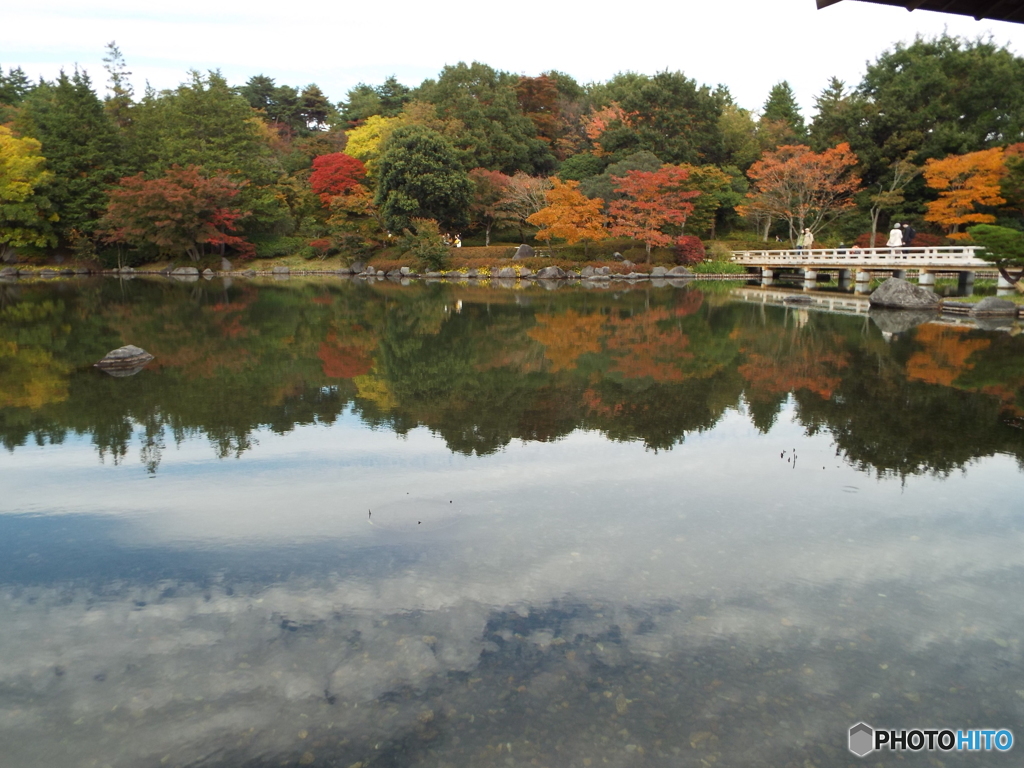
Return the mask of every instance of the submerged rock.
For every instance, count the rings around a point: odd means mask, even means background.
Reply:
[[[899,278],[889,278],[872,293],[869,300],[872,306],[903,309],[939,309],[941,301],[937,294],[930,290],[913,284]]]
[[[122,377],[134,375],[143,369],[147,363],[155,358],[143,349],[133,345],[126,345],[110,352],[94,366],[115,377]]]

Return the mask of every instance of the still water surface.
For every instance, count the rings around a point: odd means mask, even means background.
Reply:
[[[846,729],[858,720],[894,728],[1017,727],[1024,715],[1024,472],[1024,336],[931,323],[892,334],[892,322],[738,303],[727,286],[644,288],[621,292],[315,282],[181,284],[101,281],[0,286],[0,642],[0,764],[14,768],[193,766],[862,766],[846,749]],[[157,359],[136,376],[115,379],[90,367],[105,352],[128,342],[147,348]],[[978,762],[943,754],[946,766]]]

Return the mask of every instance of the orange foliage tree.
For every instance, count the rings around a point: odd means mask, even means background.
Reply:
[[[747,195],[748,202],[736,208],[739,214],[761,220],[782,220],[788,223],[791,240],[806,227],[813,232],[856,206],[852,196],[860,187],[860,179],[852,169],[859,161],[846,142],[817,154],[805,145],[787,145],[766,153],[746,172],[752,183],[752,189]]]
[[[928,186],[939,191],[939,199],[928,203],[925,219],[947,228],[949,238],[961,239],[969,236],[960,230],[961,225],[989,223],[997,221],[994,215],[977,212],[977,206],[995,206],[1004,204],[1006,200],[1000,195],[1000,181],[1007,171],[1004,162],[1004,151],[1001,147],[960,155],[952,155],[942,159],[930,159],[926,161],[923,173]]]
[[[602,210],[602,200],[588,198],[579,191],[579,181],[562,181],[553,177],[552,188],[545,193],[547,206],[527,218],[527,222],[539,227],[536,237],[549,241],[553,237],[563,239],[570,245],[582,241],[585,246],[585,254],[589,242],[602,240],[608,237],[607,220]]]
[[[656,171],[629,171],[625,177],[613,177],[616,192],[622,194],[624,198],[612,202],[609,207],[612,220],[612,235],[634,238],[646,245],[646,259],[649,263],[653,246],[667,246],[673,243],[676,236],[663,231],[671,225],[681,229],[694,208],[692,200],[700,195],[700,191],[684,189],[689,175],[687,169],[676,166],[667,165]]]

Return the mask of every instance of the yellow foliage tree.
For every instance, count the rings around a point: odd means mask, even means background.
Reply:
[[[551,178],[552,188],[545,193],[547,206],[526,219],[529,223],[539,227],[536,237],[548,241],[552,238],[564,239],[570,245],[582,241],[585,246],[585,254],[589,242],[602,240],[610,236],[607,226],[607,218],[602,211],[603,203],[600,199],[589,199],[578,190],[579,182],[570,180],[564,182],[556,178]]]
[[[11,251],[23,246],[43,247],[56,244],[51,222],[58,221],[58,216],[50,210],[50,201],[35,192],[53,176],[45,167],[46,160],[41,153],[41,144],[37,139],[17,137],[8,127],[0,125],[0,256],[7,260]]]
[[[347,132],[347,143],[345,149],[345,153],[362,161],[365,165],[368,177],[375,178],[376,164],[381,152],[381,147],[393,131],[404,122],[398,117],[384,117],[375,115],[368,118],[362,125]]]
[[[960,230],[961,225],[991,223],[997,221],[994,215],[977,212],[977,206],[999,206],[1007,201],[1000,195],[1000,181],[1006,172],[1002,147],[926,161],[923,172],[927,185],[939,191],[939,199],[928,203],[925,219],[947,228],[949,238],[961,239],[969,236]]]

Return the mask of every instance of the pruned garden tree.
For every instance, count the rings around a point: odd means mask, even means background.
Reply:
[[[746,195],[748,202],[736,208],[744,216],[771,218],[787,222],[791,241],[795,239],[796,234],[806,228],[815,233],[825,225],[854,207],[853,195],[860,187],[860,180],[854,169],[857,159],[846,143],[817,154],[805,145],[782,146],[774,151],[765,153],[747,172],[752,188]]]
[[[1016,287],[1018,291],[1024,293],[1024,283],[1020,282],[1024,274],[1024,233],[1016,229],[988,224],[978,224],[967,229],[967,236],[983,249],[977,254],[982,258],[993,263],[1004,278]],[[1015,273],[1010,270],[1016,269]]]
[[[938,199],[927,203],[926,220],[937,224],[947,229],[947,236],[953,239],[964,239],[970,236],[960,228],[969,224],[990,224],[996,221],[994,214],[978,211],[979,207],[999,206],[1007,202],[1001,195],[1000,182],[1006,171],[1004,163],[1004,150],[998,147],[981,151],[926,161],[923,172],[927,185],[940,193]]]
[[[151,246],[164,255],[175,257],[186,253],[195,262],[205,254],[207,245],[217,247],[222,254],[227,246],[244,255],[250,255],[253,246],[235,234],[239,220],[248,214],[235,206],[235,198],[239,195],[240,185],[222,173],[207,175],[197,165],[184,168],[174,166],[157,179],[146,179],[143,174],[123,178],[118,186],[110,191],[110,200],[106,213],[100,221],[100,229],[109,243],[122,243],[137,247]]]
[[[646,248],[646,260],[649,264],[653,247],[671,245],[679,235],[694,207],[693,201],[701,192],[686,188],[689,176],[687,169],[676,166],[664,166],[657,171],[630,171],[623,177],[616,179],[616,191],[622,194],[621,199],[612,201],[609,206],[613,235],[629,237],[644,243]],[[676,231],[665,231],[671,227]]]
[[[591,199],[579,192],[579,182],[573,181],[563,182],[556,178],[552,180],[553,187],[545,195],[547,205],[542,209],[528,218],[527,222],[539,227],[536,237],[550,242],[551,238],[563,239],[570,245],[583,241],[585,255],[590,242],[602,240],[610,236],[607,226],[608,221],[603,211],[603,202],[599,199]]]

